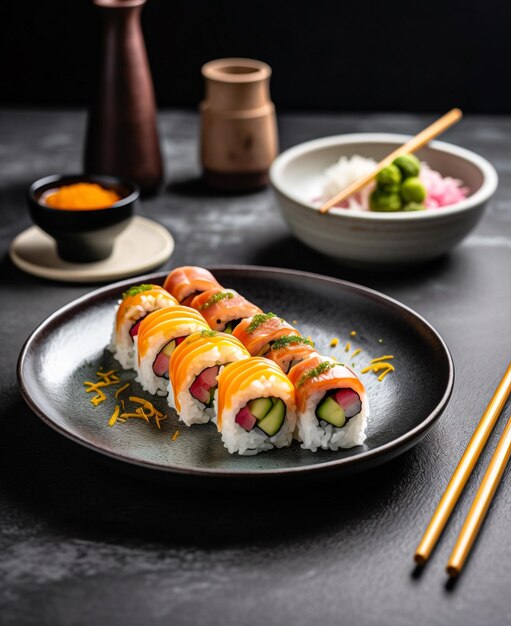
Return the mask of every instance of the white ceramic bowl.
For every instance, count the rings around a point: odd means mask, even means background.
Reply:
[[[342,155],[351,156],[355,154],[379,160],[410,138],[404,135],[363,133],[327,137],[300,144],[282,153],[272,164],[270,178],[281,211],[292,232],[303,242],[316,250],[350,264],[373,266],[393,265],[425,261],[448,252],[473,229],[481,217],[487,202],[495,192],[498,182],[497,172],[488,161],[472,152],[444,142],[435,141],[415,154],[443,175],[461,179],[470,190],[469,197],[452,206],[416,212],[383,213],[357,210],[349,210],[321,215],[312,200],[322,195],[325,169],[336,162]]]

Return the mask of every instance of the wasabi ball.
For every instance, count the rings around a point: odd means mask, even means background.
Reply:
[[[427,209],[423,203],[415,202],[410,202],[406,204],[405,204],[403,208],[404,211],[419,211]]]
[[[370,208],[372,211],[385,212],[393,212],[400,211],[402,207],[402,201],[399,193],[376,189],[371,193],[370,200]]]
[[[415,155],[409,154],[411,155],[403,155],[396,158],[392,163],[399,168],[404,178],[413,177],[418,176],[420,169],[420,162]]]
[[[377,182],[378,186],[382,189],[392,190],[396,190],[401,182],[402,176],[400,169],[396,165],[392,164],[380,170],[377,176]]]
[[[405,202],[416,202],[420,203],[424,201],[427,193],[424,184],[416,177],[409,177],[402,182],[401,189],[401,196]]]

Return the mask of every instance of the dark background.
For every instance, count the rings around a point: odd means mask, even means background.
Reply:
[[[143,12],[143,26],[160,107],[196,107],[202,95],[201,65],[208,60],[226,56],[249,56],[267,61],[273,68],[272,96],[280,110],[383,111],[442,111],[456,105],[468,112],[511,113],[509,66],[511,59],[511,4],[500,0],[430,0],[426,2],[352,1],[295,1],[259,0],[252,2],[229,0],[149,0]],[[18,0],[1,0],[0,39],[2,66],[1,102],[5,105],[47,105],[82,106],[88,103],[98,48],[98,13],[89,0],[55,0],[29,3]]]

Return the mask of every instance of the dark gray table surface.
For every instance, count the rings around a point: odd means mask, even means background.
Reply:
[[[0,267],[2,299],[0,369],[0,624],[101,624],[221,624],[225,626],[244,624],[390,624],[428,624],[499,625],[511,623],[511,541],[511,476],[508,471],[464,574],[454,586],[446,585],[445,562],[504,422],[502,418],[428,567],[422,573],[414,569],[411,554],[479,418],[511,357],[511,118],[469,117],[445,135],[446,140],[478,152],[496,165],[500,178],[499,188],[478,228],[449,256],[417,269],[377,273],[343,268],[304,247],[290,235],[277,210],[271,190],[231,198],[209,193],[197,180],[197,117],[191,113],[163,113],[160,122],[170,185],[157,197],[143,203],[141,213],[166,225],[176,238],[176,250],[168,265],[236,263],[297,268],[344,278],[378,289],[414,308],[436,327],[452,350],[456,369],[455,389],[449,406],[435,429],[414,449],[378,470],[305,489],[287,488],[278,493],[253,492],[249,494],[196,491],[125,475],[102,465],[97,456],[48,429],[26,407],[18,392],[15,369],[18,352],[29,333],[55,309],[90,290],[92,286],[54,283],[26,275],[12,265],[6,253],[13,237],[30,224],[23,195],[30,181],[50,173],[79,171],[85,117],[76,111],[0,111]],[[383,131],[415,133],[432,118],[410,115],[281,115],[281,148],[321,136],[346,132]]]

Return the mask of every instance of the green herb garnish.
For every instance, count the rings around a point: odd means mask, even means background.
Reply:
[[[246,329],[246,332],[250,333],[254,332],[257,328],[268,320],[277,317],[275,314],[270,312],[271,313],[266,313],[258,314],[254,315],[251,322]]]
[[[152,290],[154,286],[151,284],[142,284],[140,285],[131,287],[122,294],[122,298],[124,299],[128,297],[129,296],[134,296],[145,291],[147,291]]]
[[[212,337],[217,335],[217,332],[212,330],[203,330],[196,333],[201,337]],[[195,333],[191,333],[186,340],[187,345],[190,345],[199,339],[199,338]]]
[[[277,350],[290,345],[299,344],[305,344],[314,347],[314,343],[310,340],[306,338],[296,335],[286,335],[279,338],[272,342],[272,350]]]
[[[327,361],[324,361],[314,368],[302,375],[297,384],[297,388],[301,386],[308,380],[319,376],[323,373],[335,367],[339,363]]]
[[[216,331],[210,330],[201,330],[200,333],[201,337],[213,337],[217,335],[218,334]]]
[[[224,299],[230,299],[234,298],[234,293],[227,291],[221,291],[214,294],[204,303],[200,305],[199,310],[203,310],[208,308],[214,304]]]

